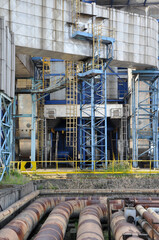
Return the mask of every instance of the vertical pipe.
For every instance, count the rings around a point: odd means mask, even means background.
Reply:
[[[118,160],[118,129],[116,127],[116,155],[115,159]]]
[[[32,95],[32,123],[31,138],[31,161],[35,161],[36,147],[36,95],[34,92]],[[32,89],[33,89],[35,84],[35,80],[33,78],[32,80]]]
[[[107,163],[108,165],[107,160],[107,85],[106,70],[106,64],[105,62],[104,71],[104,92],[105,90],[104,94],[104,98],[105,110],[105,168],[107,168]]]
[[[9,129],[10,133],[9,146],[9,148],[10,156],[8,160],[8,164],[7,171],[9,175],[10,161],[14,160],[13,159],[13,121],[12,106],[13,108],[12,102],[11,102],[8,107],[9,107],[9,111],[8,114],[9,114],[8,118],[9,122],[8,123],[10,126],[10,131]]]
[[[82,122],[82,81],[80,84],[80,168],[82,168],[82,164],[83,166],[82,161],[84,160],[83,157],[83,153],[82,155],[83,151],[83,145],[82,147],[83,139],[83,132],[82,127],[83,129]]]
[[[94,96],[94,77],[92,77],[91,80],[91,151],[92,159],[91,170],[94,170],[95,153],[95,111]]]
[[[47,119],[46,118],[44,119],[45,123],[45,168],[47,168]]]
[[[136,110],[135,95],[135,79],[133,76],[132,83],[132,134],[133,142],[133,146],[132,153],[133,151],[132,158],[134,160],[136,160]],[[133,167],[137,167],[137,162],[133,161]]]
[[[158,168],[158,77],[154,83],[154,93],[153,91],[154,96],[154,100],[153,105],[154,103],[154,109],[153,109],[155,113],[153,125],[154,126],[153,133],[153,140],[155,145],[154,148],[154,161],[155,159],[154,167],[157,168]]]
[[[15,161],[15,145],[16,141],[15,143],[16,139],[16,117],[15,119],[16,111],[16,102],[17,98],[15,95],[13,103],[13,139],[12,154],[12,160]]]

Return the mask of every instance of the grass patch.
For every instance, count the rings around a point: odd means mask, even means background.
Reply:
[[[108,172],[113,172],[111,173],[115,172],[119,172],[126,173],[130,171],[131,167],[129,162],[127,161],[122,161],[118,162],[114,162],[114,163],[112,162],[110,163],[105,171]]]
[[[5,174],[3,179],[0,184],[1,185],[23,185],[29,182],[30,180],[30,178],[21,174],[21,173],[15,170],[16,171],[10,171],[10,172],[9,176],[8,174]]]

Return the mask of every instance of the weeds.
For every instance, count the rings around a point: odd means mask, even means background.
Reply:
[[[30,178],[21,174],[21,173],[15,170],[16,171],[10,171],[10,172],[9,176],[8,174],[5,174],[3,179],[0,184],[3,185],[22,185],[28,183],[30,180]]]

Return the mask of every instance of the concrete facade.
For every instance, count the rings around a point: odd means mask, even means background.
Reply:
[[[16,0],[2,0],[0,3],[0,16],[4,16],[10,29],[14,32],[15,36],[16,52],[20,53],[33,55],[75,60],[83,59],[92,55],[92,46],[90,43],[72,39],[72,23],[71,0],[26,0],[22,1]],[[144,68],[147,67],[157,67],[158,47],[158,24],[156,20],[150,17],[142,16],[135,14],[121,11],[114,9],[108,9],[102,6],[97,6],[94,4],[81,3],[81,16],[80,23],[85,24],[90,23],[93,14],[95,14],[99,23],[103,22],[104,27],[114,30],[114,36],[116,40],[114,61],[111,64],[115,66],[134,67]]]

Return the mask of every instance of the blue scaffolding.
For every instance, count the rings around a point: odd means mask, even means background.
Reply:
[[[1,170],[0,181],[2,180],[5,172],[9,173],[9,170],[10,162],[12,159],[12,151],[13,151],[12,147],[13,137],[12,128],[13,123],[12,118],[12,100],[5,94],[1,92],[0,95],[0,109],[1,107],[0,116],[0,127],[1,131],[0,146],[0,162]]]
[[[145,70],[141,71],[133,71],[132,90],[132,128],[133,150],[133,160],[147,159],[151,160],[155,160],[154,167],[158,168],[158,109],[159,103],[158,105],[159,93],[159,80],[158,82],[159,75],[159,71],[155,70]],[[138,166],[138,162],[134,162],[133,164],[134,168]]]
[[[96,46],[99,50],[93,49],[94,53],[93,52],[94,59],[84,65],[84,70],[82,73],[78,73],[80,97],[80,160],[81,162],[80,167],[82,168],[87,166],[94,170],[96,166],[102,164],[103,161],[107,169],[107,97],[106,74],[106,70],[110,63],[113,58],[113,45],[115,41],[114,38],[101,36],[94,36],[94,34],[78,31],[73,32],[73,38],[81,40],[91,41],[93,45],[96,41]],[[104,44],[106,48],[106,57],[102,62],[100,59],[100,44]]]

